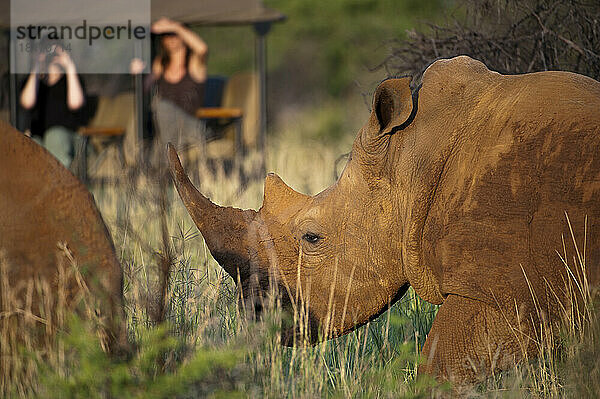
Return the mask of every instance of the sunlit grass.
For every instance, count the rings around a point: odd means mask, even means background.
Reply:
[[[6,278],[1,278],[0,340],[2,355],[0,393],[23,397],[171,397],[240,396],[281,398],[349,397],[372,398],[428,397],[445,390],[426,378],[416,378],[419,354],[436,312],[436,307],[420,300],[411,288],[402,300],[376,320],[343,337],[312,346],[300,339],[294,348],[281,347],[280,323],[283,316],[276,297],[261,322],[251,322],[241,315],[234,283],[213,259],[175,191],[150,177],[137,176],[121,186],[93,187],[95,198],[112,235],[125,275],[124,292],[129,338],[134,350],[130,358],[112,359],[102,350],[93,315],[84,309],[91,303],[82,293],[80,306],[87,318],[79,319],[64,311],[51,316],[52,300],[61,301],[59,293],[48,292],[44,282],[36,282],[23,289],[45,291],[41,320],[33,318],[27,307],[16,303],[14,287],[5,286]],[[562,340],[550,340],[552,332],[540,325],[538,356],[467,390],[471,397],[565,397],[581,392],[598,393],[598,384],[588,383],[577,368],[587,368],[595,377],[599,374],[596,358],[599,346],[598,321],[589,287],[580,274],[586,259],[580,254],[560,253],[578,282],[570,285],[572,294],[583,297],[582,308],[564,307]],[[313,194],[330,185],[334,180],[333,166],[336,159],[350,148],[350,141],[330,147],[308,142],[291,133],[271,139],[267,169],[277,171],[294,189]],[[237,176],[219,171],[210,173],[198,166],[194,183],[218,204],[258,208],[262,201],[262,182],[251,182],[242,190]],[[158,266],[164,251],[159,214],[161,188],[166,190],[168,243],[173,252],[164,326],[155,326],[151,315],[158,304]],[[55,340],[33,333],[41,328],[59,338]],[[0,260],[0,276],[11,266]],[[78,273],[72,265],[67,265],[68,273]]]

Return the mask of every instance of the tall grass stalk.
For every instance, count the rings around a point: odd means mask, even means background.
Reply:
[[[126,184],[93,188],[93,193],[114,240],[125,275],[124,292],[129,338],[134,350],[128,359],[110,359],[102,350],[102,338],[96,334],[99,321],[94,319],[93,302],[81,281],[80,318],[72,318],[72,311],[64,306],[63,289],[52,293],[47,282],[36,279],[18,287],[8,286],[7,272],[11,266],[0,259],[0,396],[15,397],[192,397],[217,395],[282,398],[348,397],[367,398],[425,397],[440,395],[447,389],[416,375],[420,352],[438,308],[423,301],[411,290],[384,315],[345,336],[311,346],[308,337],[308,304],[293,294],[292,306],[297,309],[291,322],[300,333],[292,348],[282,346],[281,324],[287,316],[281,310],[281,299],[274,295],[267,296],[262,321],[256,322],[247,319],[234,283],[213,259],[173,188],[161,186],[159,180],[139,174]],[[598,385],[585,384],[575,367],[594,367],[589,358],[598,352],[600,335],[597,314],[593,305],[594,296],[585,277],[585,241],[579,247],[570,233],[577,253],[568,255],[565,244],[560,256],[570,277],[565,283],[569,299],[561,303],[561,325],[540,324],[534,340],[539,356],[527,358],[508,372],[496,373],[484,383],[465,392],[472,397],[541,397],[562,398],[589,388],[598,395]],[[287,135],[270,141],[268,165],[279,172],[286,182],[304,192],[315,193],[332,183],[334,161],[348,148],[326,148],[315,153],[296,135]],[[199,188],[217,203],[245,208],[259,206],[262,200],[262,182],[251,182],[242,189],[240,175],[226,174],[223,168],[209,171],[199,163],[191,174]],[[156,326],[151,315],[161,304],[156,302],[160,277],[159,266],[169,250],[170,274],[164,302],[164,324]],[[77,272],[76,265],[70,264],[58,276],[63,279]],[[33,294],[43,298],[38,309],[31,309]],[[330,337],[333,323],[326,322],[323,334]],[[165,211],[163,227],[157,216]],[[561,330],[562,340],[551,339]],[[341,319],[347,317],[348,309],[344,306]],[[23,291],[24,301],[16,300]],[[299,254],[298,269],[303,265]]]

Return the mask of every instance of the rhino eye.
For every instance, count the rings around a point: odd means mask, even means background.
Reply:
[[[309,243],[314,244],[318,242],[322,237],[314,233],[308,232],[302,236],[302,239],[308,242]]]

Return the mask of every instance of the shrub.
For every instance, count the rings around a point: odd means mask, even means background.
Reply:
[[[418,76],[433,60],[465,54],[483,62],[491,69],[504,73],[523,73],[550,70],[562,70],[580,73],[596,79],[600,79],[600,2],[591,0],[460,0],[454,18],[447,20],[445,24],[430,24],[427,31],[410,31],[407,39],[397,40],[392,55],[382,63],[394,74],[410,73]]]

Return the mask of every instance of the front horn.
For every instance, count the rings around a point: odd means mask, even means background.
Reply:
[[[169,143],[167,147],[170,172],[180,197],[193,220],[203,236],[208,247],[214,258],[237,283],[239,274],[240,281],[247,279],[250,274],[250,260],[255,252],[256,245],[251,245],[258,240],[253,239],[249,228],[257,216],[257,212],[253,210],[242,210],[230,207],[222,207],[215,204],[199,192],[189,179],[182,166],[177,153],[173,146]]]

